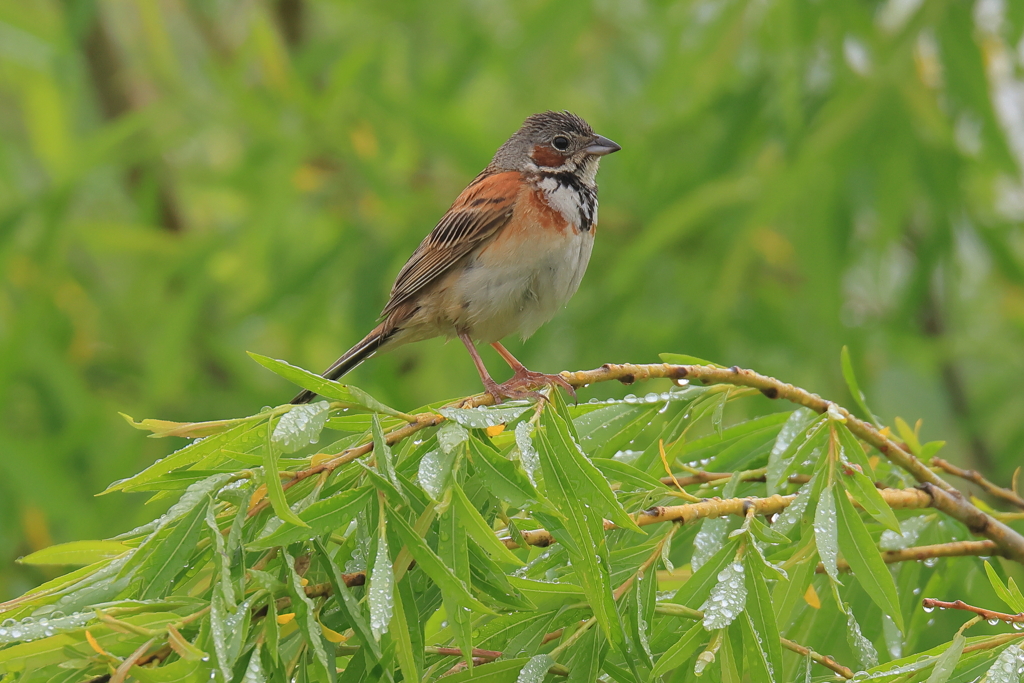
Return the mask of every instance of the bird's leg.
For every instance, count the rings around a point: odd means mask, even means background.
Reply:
[[[472,359],[486,391],[493,397],[496,403],[501,403],[505,395],[501,390],[499,386],[491,377],[471,338],[465,333],[458,333],[460,339],[464,344]]]
[[[524,365],[499,342],[495,342],[491,345],[513,370],[514,374],[512,378],[501,385],[499,389],[515,391],[528,387],[556,385],[564,388],[571,397],[576,398],[575,388],[559,374],[547,374],[528,370]]]

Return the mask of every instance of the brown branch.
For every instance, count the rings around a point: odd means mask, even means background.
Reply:
[[[886,563],[895,563],[907,561],[920,561],[933,558],[967,556],[985,556],[999,555],[1002,551],[992,540],[982,541],[962,541],[940,544],[914,547],[892,551],[884,551],[880,554]],[[845,560],[838,560],[837,569],[841,572],[850,572],[850,566]],[[825,573],[824,566],[820,562],[815,569],[817,574]]]
[[[803,656],[810,658],[817,663],[831,670],[837,674],[847,679],[852,679],[855,673],[849,668],[842,665],[837,662],[829,655],[822,655],[804,646],[785,638],[780,638],[782,645],[786,648]]]
[[[1019,508],[1024,510],[1024,499],[1012,490],[997,485],[988,480],[977,471],[972,469],[966,470],[958,467],[941,458],[934,457],[930,460],[932,465],[939,468],[948,473],[971,482],[977,485],[991,495],[1007,502]]]
[[[698,484],[702,484],[731,479],[733,473],[702,472],[674,475],[661,478],[660,482],[668,486],[678,486],[683,487]],[[748,471],[741,481],[754,482],[766,482],[766,469],[764,468]],[[809,475],[794,474],[788,477],[789,483],[798,484],[807,483],[810,479]]]
[[[644,365],[618,365],[606,364],[601,369],[579,372],[564,372],[560,375],[576,387],[601,381],[616,380],[627,383],[645,379],[664,378],[675,380],[697,380],[710,384],[727,384],[755,388],[770,399],[782,398],[820,413],[826,412],[831,405],[846,421],[847,426],[853,434],[873,447],[895,464],[910,472],[933,498],[935,507],[965,524],[972,533],[990,538],[1005,551],[1005,556],[1018,562],[1024,563],[1024,536],[975,507],[957,490],[899,444],[885,436],[872,425],[857,418],[844,408],[805,390],[746,369],[711,366],[658,364]]]
[[[1024,612],[1013,615],[994,611],[969,605],[961,600],[957,600],[953,602],[948,602],[930,598],[926,598],[922,600],[922,606],[929,611],[934,608],[945,609],[954,609],[967,611],[976,614],[989,621],[997,620],[1009,623],[1024,624]]]
[[[596,370],[560,373],[562,377],[577,388],[598,382],[615,380],[627,384],[648,379],[696,380],[709,384],[727,384],[753,388],[772,399],[782,398],[820,413],[827,412],[830,406],[842,417],[853,434],[873,447],[895,464],[910,472],[923,486],[915,493],[891,489],[881,491],[884,497],[892,491],[909,498],[923,493],[928,503],[908,507],[924,507],[929,504],[966,525],[971,532],[992,540],[1001,550],[1004,557],[1024,564],[1024,536],[974,506],[957,490],[899,444],[885,436],[871,425],[857,418],[844,408],[805,390],[746,369],[711,366],[658,364],[642,365],[617,365],[607,364]],[[309,469],[297,472],[294,479],[284,484],[285,489],[312,475],[330,471],[373,450],[371,442],[341,452],[337,457]],[[390,432],[386,437],[389,444],[394,444],[424,428],[436,426],[446,419],[437,413],[421,413],[414,416],[416,421]],[[641,525],[670,520],[662,516],[665,512],[689,506],[676,506],[676,508],[653,508],[656,519],[649,519],[648,513],[641,513],[636,522]],[[464,407],[476,407],[494,404],[493,396],[486,393],[469,397],[460,403]],[[250,517],[265,508],[269,503],[264,499],[249,512]],[[783,497],[776,496],[766,499],[750,499],[764,501]],[[672,521],[692,521],[681,518]]]
[[[656,506],[633,515],[638,527],[664,522],[678,522],[684,524],[706,518],[714,518],[726,516],[746,516],[752,509],[752,515],[769,516],[781,512],[795,499],[797,494],[756,498],[710,499],[702,502],[671,506]],[[930,507],[932,498],[922,489],[884,489],[879,492],[889,506],[896,509],[917,509]],[[545,547],[557,541],[546,529],[520,531],[527,545]],[[518,547],[515,541],[504,537],[502,541],[509,549]],[[606,520],[604,526],[606,530],[617,528],[614,524]]]

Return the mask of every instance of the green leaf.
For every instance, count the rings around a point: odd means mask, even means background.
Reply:
[[[438,554],[446,565],[445,576],[451,571],[451,578],[461,586],[468,588],[472,585],[472,581],[467,538],[459,525],[455,509],[451,506],[438,517]],[[472,669],[473,628],[471,616],[463,607],[460,590],[443,586],[435,580],[441,590],[442,598],[450,629],[454,632],[457,645],[461,648],[466,666]],[[431,574],[424,566],[424,571]]]
[[[546,446],[548,466],[544,467],[545,481],[548,481],[548,468],[556,467],[565,484],[585,506],[593,508],[595,512],[609,519],[620,527],[646,535],[622,507],[600,470],[582,452],[570,433],[566,421],[552,409],[546,409],[542,416],[539,434],[542,442]],[[568,510],[562,509],[563,514],[568,514]]]
[[[863,473],[854,468],[843,474],[843,484],[846,489],[863,509],[873,518],[885,527],[898,534],[902,534],[899,522],[891,508],[886,503],[872,481]]]
[[[378,472],[386,479],[393,484],[398,493],[405,499],[405,495],[396,473],[392,451],[386,440],[378,415],[372,417],[373,453]]]
[[[772,578],[767,574],[761,557],[748,546],[748,551],[745,555],[745,563],[747,570],[747,584],[749,592],[746,604],[746,612],[751,622],[750,626],[760,637],[759,649],[763,651],[764,658],[775,680],[779,680],[784,673],[783,657],[779,630],[773,607],[771,593],[768,588],[767,579]]]
[[[575,584],[561,583],[546,581],[538,581],[513,575],[507,576],[508,582],[541,610],[554,609],[565,604],[577,602],[585,598],[583,588]]]
[[[116,557],[129,550],[129,546],[117,541],[98,540],[96,541],[75,541],[55,545],[39,550],[17,560],[18,564],[35,565],[86,565],[103,560]]]
[[[316,607],[311,599],[307,597],[303,587],[301,578],[295,569],[295,560],[285,549],[281,550],[287,570],[289,591],[292,598],[292,606],[296,611],[296,621],[300,630],[314,653],[317,660],[325,671],[334,665],[333,657],[328,662],[322,631],[316,617]]]
[[[519,677],[520,672],[530,658],[517,658],[515,659],[503,659],[475,667],[471,670],[459,672],[445,677],[445,683],[466,683],[470,682],[489,683],[516,683]]]
[[[1019,591],[1015,594],[1008,590],[987,560],[984,563],[986,575],[993,589],[999,598],[1013,611],[1019,613],[1024,613],[1024,600],[1019,596]]]
[[[494,612],[474,597],[466,586],[444,563],[436,553],[428,546],[424,540],[401,515],[396,514],[391,517],[393,525],[420,568],[438,585],[442,592],[455,596],[461,605],[485,614],[494,614]]]
[[[368,586],[367,601],[369,606],[371,631],[374,639],[379,641],[382,635],[388,632],[393,615],[393,597],[395,586],[395,577],[387,542],[387,517],[384,504],[381,500],[377,535],[377,548],[372,568],[367,577]]]
[[[410,610],[409,616],[416,617],[415,603],[406,605],[402,596],[402,590],[393,593],[393,609],[394,609],[392,634],[399,665],[402,671],[404,679],[408,681],[419,681],[422,677],[422,671],[412,644],[411,634],[412,628],[419,628],[418,624],[410,623],[405,610]]]
[[[389,407],[378,401],[362,390],[352,386],[329,380],[283,361],[274,359],[248,351],[249,356],[268,369],[296,385],[313,392],[325,398],[341,402],[351,406],[363,408],[376,413],[382,413],[410,421],[414,421],[407,415]]]
[[[551,442],[552,437],[560,438],[549,429],[537,430],[541,463],[550,501],[563,516],[564,526],[561,542],[565,543],[577,578],[582,586],[599,625],[612,643],[621,650],[625,644],[625,633],[612,597],[607,556],[607,549],[602,516],[596,509],[582,509],[578,478],[570,478],[566,470],[576,461],[571,455],[563,461],[565,448],[555,449]],[[548,528],[557,537],[559,533],[549,523]]]
[[[704,563],[700,567],[683,585],[676,593],[671,602],[677,604],[684,605],[695,609],[707,599],[718,580],[717,575],[734,560],[741,538],[735,538],[730,540]]]
[[[650,683],[660,680],[662,676],[683,665],[706,641],[708,634],[700,623],[698,623],[681,636],[657,661],[648,679]]]
[[[282,526],[267,536],[256,540],[248,546],[256,549],[287,545],[299,541],[311,539],[330,531],[343,530],[371,501],[373,494],[373,486],[365,486],[355,489],[350,489],[311,504],[297,515],[303,525],[299,526]]]
[[[528,410],[532,408],[532,405],[512,406],[506,405],[501,407],[491,406],[472,408],[442,408],[438,412],[445,417],[467,428],[483,429],[509,423],[517,419]]]
[[[598,458],[591,462],[609,481],[616,481],[642,491],[665,491],[669,488],[658,479],[630,464],[606,458]]]
[[[665,363],[677,365],[694,365],[709,366],[719,368],[724,368],[725,366],[693,356],[681,354],[669,353],[660,353],[659,358]]]
[[[153,543],[149,553],[133,574],[132,580],[140,582],[142,587],[139,595],[140,599],[151,599],[159,597],[169,592],[175,579],[188,564],[188,560],[195,551],[195,547],[205,524],[207,504],[198,505],[167,532],[162,532],[157,542]]]
[[[321,559],[328,569],[328,577],[333,589],[333,599],[339,606],[353,629],[360,639],[364,647],[369,648],[374,660],[379,661],[382,655],[377,641],[373,636],[371,629],[356,599],[347,585],[343,575],[327,548],[320,540],[316,539],[314,543]]]
[[[819,555],[826,572],[833,582],[840,584],[837,565],[839,548],[838,537],[838,523],[836,506],[835,485],[830,483],[823,490],[817,504],[813,523],[815,540]],[[838,497],[846,500],[845,491],[840,487],[838,491]]]
[[[495,559],[516,566],[523,566],[523,562],[506,547],[472,504],[462,489],[456,482],[452,486],[452,501],[458,513],[458,520],[461,526],[469,535],[475,541]]]
[[[962,634],[958,632],[944,653],[938,658],[926,683],[945,683],[949,679],[956,667],[959,661],[966,643],[966,639]]]
[[[473,436],[470,440],[470,449],[473,456],[473,463],[481,473],[483,483],[493,495],[518,509],[529,509],[538,503],[543,499],[530,482],[526,474],[519,469],[515,463],[504,458],[489,446],[482,443],[479,438]]]
[[[308,528],[308,524],[301,519],[289,506],[281,481],[278,466],[278,453],[272,440],[268,437],[263,461],[264,481],[267,488],[267,494],[275,514],[283,521],[299,527]]]
[[[844,345],[841,351],[841,360],[842,374],[853,399],[862,412],[875,427],[881,428],[881,424],[877,418],[872,412],[867,405],[865,397],[859,386],[853,367],[851,358],[848,347]]]
[[[265,429],[264,418],[257,416],[224,432],[196,441],[181,449],[159,460],[141,472],[131,477],[114,482],[101,493],[106,494],[118,490],[128,491],[155,481],[165,474],[198,462],[212,454],[228,448],[254,430]]]
[[[838,529],[839,545],[855,577],[874,602],[894,621],[900,631],[905,632],[903,617],[894,582],[887,566],[882,558],[864,524],[842,488],[838,488],[832,497],[835,501],[835,511]]]
[[[751,615],[748,611],[737,620],[743,635],[743,642],[747,655],[746,660],[748,667],[743,671],[749,676],[750,680],[766,683],[773,683],[777,680],[775,665],[770,663],[770,656],[767,651],[767,641],[755,628]],[[779,642],[776,637],[775,643]],[[782,669],[778,669],[781,674]]]

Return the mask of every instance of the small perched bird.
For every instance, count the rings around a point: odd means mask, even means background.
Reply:
[[[597,194],[596,175],[601,157],[620,150],[620,145],[595,133],[587,122],[572,113],[548,111],[531,116],[497,151],[489,165],[469,184],[400,271],[377,326],[322,374],[326,379],[340,378],[372,355],[412,342],[440,336],[459,336],[471,356],[485,388],[495,401],[536,396],[536,387],[558,384],[574,395],[573,387],[560,376],[530,371],[499,342],[508,335],[518,332],[524,340],[555,315],[577,290],[590,258],[597,224]],[[473,342],[489,343],[513,369],[513,377],[500,385],[491,378]],[[306,403],[316,395],[304,390],[291,403]]]

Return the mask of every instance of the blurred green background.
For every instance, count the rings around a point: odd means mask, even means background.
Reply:
[[[606,362],[651,362],[667,350],[758,369],[849,404],[838,365],[840,346],[849,344],[868,399],[884,420],[923,418],[923,437],[951,442],[943,454],[1007,484],[1024,451],[1024,184],[1024,3],[999,0],[735,0],[558,2],[554,0],[499,0],[356,2],[317,0],[1,0],[0,19],[0,597],[22,593],[45,575],[13,564],[15,558],[52,542],[108,536],[152,517],[140,497],[92,495],[181,444],[144,439],[116,414],[189,421],[239,416],[290,399],[294,389],[246,358],[247,349],[321,370],[371,327],[400,266],[458,193],[527,114],[547,109],[571,108],[624,147],[601,169],[601,224],[590,272],[568,308],[528,342],[509,345],[534,370],[584,369]],[[462,345],[434,339],[373,360],[354,372],[350,380],[401,409],[480,389]],[[581,399],[627,388],[595,387]],[[488,350],[485,358],[502,378],[501,362]]]

